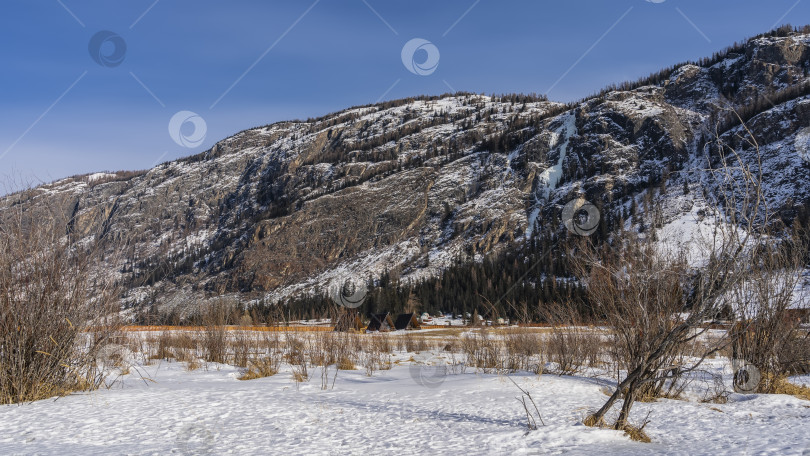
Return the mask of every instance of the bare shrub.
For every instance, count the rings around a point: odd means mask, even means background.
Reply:
[[[93,233],[81,238],[72,232],[70,214],[66,201],[43,200],[33,207],[16,203],[37,197],[36,190],[29,190],[6,197],[0,204],[0,404],[27,402],[100,386],[106,374],[101,357],[118,327],[110,316],[117,310],[117,292],[108,271],[98,265],[98,238],[102,235]]]
[[[210,307],[204,315],[203,320],[205,328],[203,341],[204,357],[205,361],[222,364],[226,363],[227,347],[226,317],[227,313],[224,305],[220,303],[216,303]]]
[[[509,379],[522,393],[521,397],[516,398],[522,405],[525,413],[527,426],[527,431],[532,431],[537,430],[537,421],[539,420],[542,425],[545,426],[545,424],[536,403],[529,392],[520,387],[510,376]],[[531,409],[528,404],[532,405]]]
[[[543,363],[541,354],[543,345],[539,334],[525,329],[518,328],[507,330],[504,335],[504,345],[505,351],[509,359],[507,364],[510,371],[524,370],[537,372],[542,370],[539,366]]]
[[[229,346],[233,365],[242,368],[248,367],[248,364],[252,356],[256,353],[257,347],[252,333],[246,330],[240,330],[231,332],[231,337],[229,341]]]
[[[306,354],[307,348],[307,341],[302,337],[290,332],[285,333],[286,348],[286,352],[284,356],[292,370],[293,377],[296,382],[303,382],[309,379],[307,358]]]
[[[587,293],[597,315],[601,316],[616,334],[617,352],[626,371],[616,390],[601,408],[588,418],[586,424],[603,425],[605,415],[621,397],[623,401],[614,429],[629,429],[628,417],[634,401],[663,379],[673,378],[695,370],[716,348],[711,349],[687,365],[673,366],[673,362],[683,346],[704,335],[709,328],[703,324],[725,314],[735,315],[728,307],[728,296],[734,290],[743,287],[752,277],[750,250],[755,244],[766,242],[774,233],[769,232],[770,216],[763,201],[761,155],[755,138],[738,117],[746,134],[738,133],[733,145],[726,144],[717,133],[717,141],[706,158],[709,168],[703,177],[714,198],[708,201],[708,214],[714,221],[713,228],[702,244],[706,260],[695,267],[688,262],[688,248],[682,245],[660,246],[653,235],[643,237],[622,232],[608,243],[598,248],[583,240],[574,254],[576,274],[587,284]],[[754,154],[753,162],[749,163],[741,157],[737,147],[752,150]],[[692,239],[692,244],[699,247],[698,240]]]
[[[401,351],[404,347],[404,351],[412,353],[419,353],[427,350],[428,346],[426,340],[422,337],[413,335],[409,333],[404,336],[406,337],[400,338],[400,349]]]
[[[660,374],[670,368],[685,337],[689,337],[691,328],[703,319],[685,323],[677,318],[685,300],[683,281],[686,275],[686,262],[684,256],[660,254],[653,242],[644,242],[633,235],[625,233],[623,237],[616,240],[614,248],[598,250],[584,243],[579,253],[580,262],[578,266],[581,275],[588,285],[588,294],[598,315],[604,316],[611,331],[617,368],[628,373],[606,405],[595,414],[596,422],[601,422],[603,416],[618,398],[625,399],[615,429],[623,429],[628,426],[627,418],[634,400],[651,395],[653,390],[662,387]],[[674,328],[683,328],[674,334]]]
[[[603,350],[601,335],[584,325],[584,320],[573,305],[565,305],[557,303],[550,303],[541,310],[542,314],[545,320],[552,325],[544,349],[545,359],[554,364],[557,375],[574,375],[582,372],[585,367],[598,367],[601,363],[601,357]]]
[[[582,366],[579,347],[579,338],[577,334],[567,331],[563,328],[555,328],[552,332],[546,347],[547,349],[546,354],[549,361],[555,364],[556,368],[556,373],[560,375],[574,375],[580,372]]]
[[[806,247],[797,236],[787,240],[763,240],[751,253],[746,279],[735,286],[729,294],[732,305],[739,319],[730,332],[732,343],[732,359],[736,362],[750,363],[757,368],[761,375],[756,391],[766,393],[773,392],[777,385],[777,380],[791,373],[804,371],[807,367],[810,337],[799,326],[800,320],[789,317],[791,305],[805,301],[803,293],[796,291],[802,278],[804,254]]]
[[[727,403],[729,392],[721,375],[714,373],[708,374],[704,373],[704,377],[708,375],[711,379],[710,381],[706,382],[708,386],[701,396],[700,401],[706,403]]]
[[[172,352],[175,359],[179,362],[185,362],[191,364],[196,364],[199,362],[198,355],[198,340],[191,334],[183,332],[178,334],[175,334],[172,340]]]
[[[356,354],[355,350],[357,346],[354,342],[356,335],[347,333],[335,332],[320,332],[309,336],[312,341],[309,358],[313,365],[326,366],[337,364],[340,360],[345,359],[350,360]]]
[[[173,345],[172,337],[169,331],[162,331],[157,338],[149,338],[148,341],[155,348],[153,352],[150,356],[151,359],[162,359],[169,361],[173,356],[171,348]]]
[[[330,366],[335,365],[335,370],[332,381],[333,386],[339,370],[350,370],[354,368],[354,363],[351,357],[357,355],[351,352],[353,345],[350,340],[354,336],[348,333],[336,332],[321,332],[312,335],[308,338],[311,342],[309,346],[309,358],[312,365],[321,367],[321,388],[325,390],[328,389],[329,381],[329,370]]]
[[[393,349],[390,336],[384,333],[379,333],[375,334],[370,334],[371,347],[372,351],[382,353],[389,354],[393,352]]]
[[[363,367],[367,376],[372,376],[375,370],[386,370],[391,368],[392,364],[390,358],[392,347],[390,336],[386,334],[366,334],[362,340],[363,344],[360,353],[360,363]]]
[[[293,380],[297,383],[303,383],[309,379],[308,373],[305,365],[292,365],[292,374]]]
[[[382,361],[381,356],[379,352],[363,352],[361,355],[361,359],[365,372],[366,376],[371,377],[373,376],[374,371],[378,369]]]
[[[799,327],[792,330],[791,337],[777,350],[776,355],[780,362],[783,375],[801,375],[810,374],[810,332]]]
[[[466,365],[481,369],[485,372],[496,371],[503,368],[503,361],[501,357],[499,342],[489,335],[488,331],[482,329],[460,338],[461,346],[462,350],[466,357]]]

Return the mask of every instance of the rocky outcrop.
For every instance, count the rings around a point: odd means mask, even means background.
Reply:
[[[705,158],[703,147],[719,122],[718,107],[745,107],[773,95],[775,102],[751,113],[748,124],[764,152],[769,201],[778,208],[803,200],[808,186],[808,164],[796,152],[796,135],[810,124],[810,102],[799,88],[808,80],[808,35],[759,37],[705,65],[687,64],[676,68],[660,83],[610,91],[568,106],[536,98],[516,96],[494,98],[472,94],[405,100],[355,108],[308,121],[284,122],[242,132],[217,143],[210,151],[137,173],[71,177],[5,199],[0,204],[38,205],[53,200],[74,219],[68,229],[76,236],[105,245],[110,254],[98,263],[128,285],[124,306],[137,306],[156,302],[179,307],[231,292],[241,299],[282,299],[294,294],[318,291],[332,275],[350,270],[356,275],[373,278],[388,270],[413,278],[435,275],[458,258],[474,260],[499,249],[515,248],[535,233],[563,230],[558,211],[568,200],[581,195],[599,204],[606,216],[620,217],[633,199],[665,174],[676,184],[686,178],[698,186],[699,176],[678,170],[698,169]],[[726,141],[752,155],[734,126],[720,133]]]

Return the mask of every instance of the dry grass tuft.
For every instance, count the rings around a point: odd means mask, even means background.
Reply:
[[[307,381],[307,374],[301,371],[293,371],[292,375],[295,382],[300,383]]]
[[[187,371],[194,371],[199,369],[202,365],[198,358],[192,358],[187,361],[186,368]]]
[[[340,359],[336,367],[340,370],[354,370],[357,368],[356,367],[353,361],[347,356],[345,356]]]
[[[593,414],[591,414],[584,419],[583,422],[584,425],[590,427],[604,427],[604,421],[602,420],[597,420]]]
[[[622,429],[629,438],[634,441],[646,443],[651,443],[651,440],[648,435],[644,432],[643,427],[637,427],[627,424]]]
[[[277,363],[271,358],[268,357],[257,360],[251,360],[248,367],[239,378],[239,380],[249,380],[273,376],[278,372]],[[303,380],[295,380],[299,382]]]
[[[624,431],[625,433],[631,440],[650,444],[651,440],[649,437],[644,431],[645,424],[644,426],[638,427],[628,424],[624,424],[623,426],[608,426],[603,419],[597,419],[594,413],[586,417],[583,421],[583,425],[591,427],[608,428]]]
[[[810,401],[810,387],[804,386],[799,386],[789,382],[785,377],[779,377],[771,381],[771,390],[773,394],[784,394],[793,396],[797,398]]]

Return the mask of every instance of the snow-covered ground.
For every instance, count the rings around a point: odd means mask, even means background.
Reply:
[[[810,402],[783,395],[731,395],[727,404],[703,403],[687,395],[688,400],[663,400],[653,403],[637,403],[631,416],[637,424],[649,419],[646,429],[653,443],[635,443],[620,432],[583,426],[580,420],[606,400],[605,390],[616,384],[608,380],[550,375],[514,374],[509,376],[533,395],[546,425],[527,433],[523,408],[516,399],[521,393],[507,376],[459,369],[446,370],[405,361],[412,356],[422,360],[429,354],[396,354],[392,370],[377,371],[369,378],[363,370],[340,371],[332,387],[331,371],[328,390],[322,390],[319,369],[310,369],[310,381],[296,384],[287,370],[268,378],[238,381],[238,368],[210,364],[202,370],[187,371],[184,363],[170,362],[138,367],[110,389],[18,406],[0,406],[0,454],[107,455],[223,454],[346,455],[394,454],[409,455],[457,454],[471,455],[586,454],[677,454],[688,455],[753,454],[810,455]]]

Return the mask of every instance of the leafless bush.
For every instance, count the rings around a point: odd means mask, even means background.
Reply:
[[[747,136],[739,135],[740,145],[754,151],[753,163],[742,158],[737,149],[725,144],[717,134],[716,152],[706,158],[710,169],[700,171],[712,190],[708,213],[714,220],[714,228],[701,245],[697,239],[691,240],[692,247],[702,246],[707,260],[698,266],[689,265],[687,245],[659,245],[652,234],[644,237],[622,232],[600,249],[583,240],[574,254],[577,274],[587,285],[588,296],[597,314],[601,316],[616,334],[617,352],[626,371],[616,390],[599,410],[585,420],[586,425],[604,425],[603,417],[621,397],[623,401],[614,429],[629,429],[628,416],[634,402],[663,380],[672,379],[696,369],[716,348],[701,354],[698,359],[684,366],[673,366],[674,361],[685,345],[701,337],[708,330],[704,324],[724,313],[734,315],[728,308],[728,297],[733,290],[743,288],[752,278],[751,247],[770,238],[770,215],[763,201],[761,157],[756,139],[742,124]]]
[[[580,373],[587,367],[598,367],[601,363],[603,348],[601,335],[585,326],[582,318],[573,306],[554,303],[550,303],[541,310],[545,320],[552,325],[544,349],[545,359],[554,364],[556,373],[560,375],[574,375]]]
[[[263,332],[253,333],[242,329],[241,335],[236,338],[236,343],[239,348],[235,350],[235,353],[243,353],[246,359],[245,364],[246,369],[239,378],[242,380],[248,380],[275,375],[280,369],[283,354],[283,350],[278,332]]]
[[[703,383],[708,385],[707,386],[700,399],[703,403],[726,403],[729,395],[729,392],[723,379],[722,375],[714,373],[703,373],[704,380],[708,375],[709,381]]]
[[[798,236],[792,239],[779,241],[767,240],[759,244],[751,253],[746,279],[735,286],[729,295],[739,319],[731,331],[733,361],[753,364],[760,373],[760,381],[756,388],[758,392],[772,393],[777,383],[773,381],[791,373],[800,372],[807,368],[809,345],[806,332],[799,328],[800,319],[790,316],[791,305],[804,301],[804,294],[796,291],[802,278],[803,254],[807,247],[797,240]]]
[[[293,377],[295,381],[300,383],[309,379],[307,364],[307,342],[305,338],[293,333],[289,332],[285,334],[286,348],[286,352],[284,356],[293,371]]]
[[[520,397],[516,398],[522,405],[525,413],[528,431],[532,431],[537,430],[537,419],[544,427],[545,425],[536,403],[529,392],[520,387],[510,376],[509,379],[522,393]],[[530,408],[528,404],[532,404],[532,408]]]
[[[509,359],[507,363],[510,371],[524,370],[538,372],[542,371],[542,351],[543,345],[540,334],[526,329],[519,328],[506,331],[504,335],[504,343],[505,351]]]
[[[391,342],[391,338],[388,334],[382,333],[378,333],[376,334],[370,334],[366,341],[370,341],[369,342],[370,347],[366,345],[365,349],[374,352],[389,354],[393,352],[393,347]]]
[[[485,372],[496,371],[503,369],[504,363],[501,354],[501,349],[499,341],[490,336],[489,332],[484,329],[482,329],[470,334],[463,336],[460,340],[462,350],[466,357],[466,365],[481,369]]]
[[[391,368],[391,360],[392,344],[390,335],[383,333],[377,334],[366,334],[361,339],[362,343],[362,347],[359,353],[359,361],[365,370],[367,376],[372,376],[375,370],[386,370]]]
[[[229,342],[230,350],[232,353],[232,365],[239,367],[247,367],[249,362],[258,349],[256,341],[253,334],[245,330],[232,331],[232,336]]]
[[[335,366],[334,376],[332,380],[333,385],[339,370],[354,370],[354,359],[357,359],[357,354],[351,350],[357,346],[351,342],[356,335],[352,334],[337,332],[323,332],[314,334],[309,338],[311,339],[309,358],[311,363],[315,366],[319,366],[321,370],[321,389],[327,389],[329,384],[329,370],[330,366]]]
[[[419,353],[428,350],[428,346],[427,342],[424,337],[416,336],[410,334],[406,334],[405,336],[399,339],[400,345],[399,350],[414,353]]]
[[[598,315],[603,315],[611,332],[617,369],[628,373],[606,405],[592,417],[594,424],[601,423],[603,415],[619,397],[624,400],[615,428],[624,429],[628,426],[627,417],[635,399],[647,398],[657,389],[663,388],[661,373],[681,373],[670,369],[680,348],[691,336],[690,330],[703,319],[694,318],[689,324],[678,320],[677,316],[684,306],[685,296],[683,281],[687,274],[686,260],[683,256],[661,254],[653,242],[641,240],[629,233],[617,240],[613,249],[597,250],[584,243],[579,253],[581,262],[577,265],[581,275],[588,283],[588,294]]]
[[[810,374],[810,331],[800,328],[794,328],[789,339],[780,348],[776,353],[777,357],[780,361],[780,365],[782,370],[782,375],[801,375]]]
[[[95,388],[101,385],[105,376],[103,359],[109,343],[117,328],[110,316],[117,310],[117,295],[113,281],[102,268],[97,267],[97,237],[90,233],[83,240],[71,231],[71,220],[60,201],[44,201],[33,208],[13,201],[35,197],[35,189],[15,194],[0,202],[0,403],[13,403],[37,400],[78,390]]]
[[[555,365],[555,371],[560,375],[574,375],[580,372],[582,366],[577,343],[578,339],[576,335],[559,328],[555,328],[550,335],[549,339],[546,346],[546,358]]]
[[[226,310],[223,304],[217,303],[210,307],[204,315],[203,319],[205,328],[203,344],[205,361],[210,362],[223,364],[227,362],[227,345],[226,318]]]
[[[153,359],[163,359],[167,361],[173,357],[171,347],[174,346],[172,336],[169,331],[164,331],[155,339],[150,340],[156,348],[154,353],[150,357]]]

